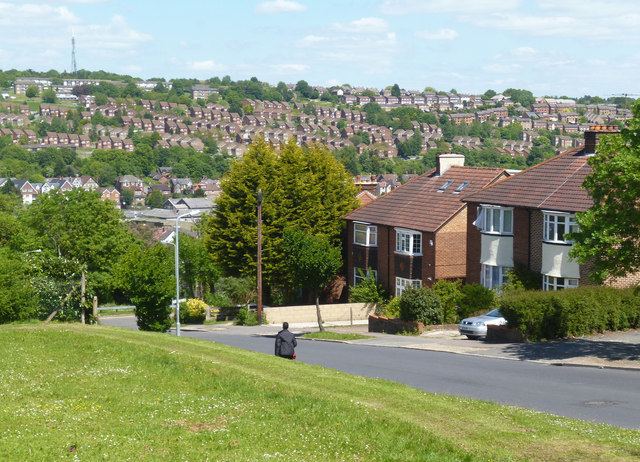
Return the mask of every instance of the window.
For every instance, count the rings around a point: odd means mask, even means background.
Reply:
[[[469,182],[468,181],[464,181],[455,189],[454,194],[458,194],[466,188],[469,184]]]
[[[447,180],[438,190],[438,192],[444,192],[453,182],[453,180]]]
[[[396,277],[396,283],[395,296],[400,296],[405,289],[409,287],[419,288],[422,284],[422,281],[418,279],[409,279],[398,277]]]
[[[510,267],[500,266],[487,265],[483,264],[481,270],[481,284],[485,287],[492,289],[496,289],[500,287],[505,283],[506,277],[507,272],[511,269]]]
[[[480,209],[478,217],[474,223],[479,228],[485,233],[498,234],[513,234],[513,208],[505,207],[483,205]]]
[[[579,283],[579,279],[575,278],[565,278],[543,275],[543,290],[548,291],[556,290],[560,290],[578,287]]]
[[[356,286],[362,282],[369,277],[373,277],[374,280],[377,281],[377,270],[372,269],[368,267],[366,271],[362,268],[354,267],[354,286]]]
[[[564,236],[570,233],[576,232],[578,228],[574,214],[564,213],[544,212],[544,224],[543,239],[548,242],[563,243],[569,244],[574,242]]]
[[[396,229],[396,253],[400,253],[410,255],[422,255],[422,233],[420,232],[408,230],[400,230]]]
[[[373,247],[377,246],[377,226],[363,223],[354,223],[354,243],[359,245]]]

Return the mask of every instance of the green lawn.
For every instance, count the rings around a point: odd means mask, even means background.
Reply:
[[[205,341],[103,327],[60,324],[47,326],[29,324],[0,326],[0,347],[4,353],[0,368],[0,461],[98,460],[131,461],[181,460],[198,461],[378,461],[571,460],[628,461],[640,459],[640,433],[467,399],[424,393],[400,384],[348,375],[338,371],[236,349]]]
[[[303,338],[315,339],[338,340],[358,340],[372,338],[372,336],[350,333],[342,333],[327,331],[322,332],[316,332],[304,334]]]

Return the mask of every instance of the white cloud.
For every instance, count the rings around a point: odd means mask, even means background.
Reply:
[[[223,67],[212,60],[204,60],[202,61],[193,61],[188,63],[189,69],[197,71],[215,71],[223,69]]]
[[[19,4],[4,2],[0,2],[0,26],[12,26],[25,25],[32,26],[70,24],[79,22],[78,17],[71,12],[67,7],[59,6],[57,7],[45,4],[30,4],[32,3]]]
[[[456,39],[459,35],[457,31],[452,29],[446,28],[442,28],[440,29],[431,31],[427,30],[419,31],[415,33],[415,36],[427,40],[452,40]]]
[[[376,33],[385,31],[389,28],[387,22],[383,19],[375,17],[365,17],[345,23],[338,23],[334,24],[334,28],[344,31],[358,33]]]
[[[517,0],[385,0],[380,7],[384,14],[404,14],[427,13],[483,13],[510,10],[516,8],[520,2]]]
[[[74,27],[74,33],[79,46],[85,49],[105,51],[112,50],[132,50],[135,46],[152,40],[152,36],[146,33],[138,31],[130,27],[124,17],[115,14],[107,24],[94,24],[82,25]]]
[[[285,64],[277,64],[270,66],[274,71],[280,74],[300,73],[310,69],[310,66],[306,64],[287,63]]]
[[[329,37],[323,36],[315,35],[311,34],[313,35],[308,35],[302,38],[298,44],[300,46],[310,46],[329,41]]]
[[[537,50],[532,47],[524,46],[523,47],[519,47],[513,50],[512,53],[515,56],[523,57],[532,56],[536,54],[537,54]]]
[[[296,1],[290,0],[274,0],[263,2],[257,5],[256,10],[259,13],[271,13],[294,12],[301,12],[306,10],[308,8],[306,6]]]

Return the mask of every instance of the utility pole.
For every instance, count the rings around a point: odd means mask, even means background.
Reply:
[[[183,217],[179,216],[176,218],[174,242],[175,256],[175,271],[176,287],[175,310],[176,332],[176,336],[181,336],[180,329],[180,303],[179,268],[179,221]]]
[[[86,286],[86,274],[84,269],[83,268],[81,275],[81,284],[80,288],[81,292],[81,323],[84,324],[86,323],[85,312],[86,314],[85,304],[86,298],[85,300]]]
[[[258,188],[257,195],[257,231],[258,235],[257,240],[257,319],[259,324],[262,324],[263,304],[262,272],[262,203],[263,197],[262,190]]]

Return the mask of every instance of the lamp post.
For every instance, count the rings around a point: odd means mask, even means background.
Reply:
[[[180,336],[180,297],[179,274],[179,232],[180,220],[184,218],[194,217],[198,215],[201,211],[195,211],[176,216],[175,231],[175,246],[174,244],[175,252],[175,268],[176,290],[175,308],[176,326],[176,336]]]
[[[263,303],[262,296],[262,206],[263,194],[261,189],[258,189],[257,194],[257,231],[258,235],[257,242],[257,314],[257,319],[259,324],[262,324]]]

